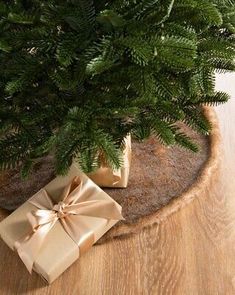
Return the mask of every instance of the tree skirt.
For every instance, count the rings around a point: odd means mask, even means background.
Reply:
[[[140,143],[134,142],[132,145],[133,150],[131,170],[128,188],[122,190],[118,189],[105,189],[105,191],[119,203],[123,208],[123,214],[126,220],[120,222],[105,235],[99,242],[100,244],[113,238],[124,237],[137,232],[144,228],[159,223],[201,195],[208,188],[212,186],[218,179],[221,156],[221,140],[217,117],[214,110],[208,106],[203,109],[212,126],[212,133],[208,136],[203,136],[182,125],[181,127],[200,145],[200,152],[196,154],[176,146],[169,148],[163,147],[154,138],[150,139],[145,143]]]
[[[199,135],[195,132],[181,124],[181,126],[198,144],[200,148],[200,152],[196,154],[176,146],[168,148],[161,145],[154,137],[142,143],[136,142],[132,142],[132,160],[131,169],[128,187],[125,189],[104,189],[107,193],[119,203],[123,208],[123,213],[125,220],[120,222],[107,233],[99,242],[99,244],[114,238],[126,236],[139,231],[145,227],[158,223],[187,204],[200,195],[203,190],[212,184],[217,179],[220,156],[220,137],[219,130],[215,113],[212,108],[205,108],[205,112],[213,127],[212,133],[208,136]],[[12,210],[16,208],[30,197],[54,177],[52,161],[52,158],[48,157],[38,163],[33,172],[33,176],[28,181],[22,181],[17,170],[8,171],[0,176],[0,207]]]

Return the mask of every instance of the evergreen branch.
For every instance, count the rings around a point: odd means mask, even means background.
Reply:
[[[221,104],[226,103],[230,98],[230,97],[227,93],[221,92],[217,92],[213,95],[205,95],[200,98],[196,103],[198,106],[199,104],[204,105],[217,106]]]
[[[120,168],[122,164],[121,155],[120,149],[118,147],[113,141],[113,140],[110,135],[105,133],[102,129],[97,129],[93,134],[94,142],[97,146],[98,150],[100,150],[105,157],[107,163],[110,168],[116,169]]]
[[[177,144],[184,148],[188,149],[196,153],[197,151],[198,153],[199,149],[198,145],[191,140],[186,134],[182,133],[177,133],[175,136],[175,140]]]
[[[205,135],[209,135],[210,132],[212,127],[211,124],[207,119],[201,110],[196,107],[192,107],[190,106],[184,109],[185,115],[185,117],[183,121],[189,126],[191,127],[198,132],[203,134]]]
[[[175,143],[175,137],[171,124],[158,118],[159,117],[153,117],[155,118],[151,118],[150,123],[151,129],[153,134],[158,138],[160,142],[167,145],[171,145]]]

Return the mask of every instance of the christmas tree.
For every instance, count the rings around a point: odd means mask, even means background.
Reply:
[[[82,168],[86,173],[99,167],[98,153],[102,153],[111,167],[116,168],[121,166],[120,155],[124,137],[130,132],[134,138],[141,140],[153,135],[166,145],[178,144],[197,152],[197,145],[178,127],[177,122],[182,121],[200,133],[209,134],[211,127],[202,110],[202,104],[215,105],[226,102],[229,98],[227,94],[215,91],[215,72],[234,71],[235,43],[235,2],[231,0],[117,0],[110,1],[97,0],[0,0],[0,64],[1,68],[0,87],[0,169],[8,169],[22,165],[22,175],[27,175],[31,167],[40,158],[48,154],[55,155],[55,167],[58,174],[66,173],[74,158],[77,158]]]

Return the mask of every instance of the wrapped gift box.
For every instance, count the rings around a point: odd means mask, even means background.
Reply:
[[[106,165],[104,162],[99,169],[98,168],[95,172],[88,174],[89,178],[99,186],[101,187],[122,188],[126,188],[128,184],[129,175],[131,162],[131,137],[129,134],[125,139],[125,146],[123,152],[122,160],[123,164],[121,168],[117,170],[114,170]]]
[[[93,244],[99,239],[113,226],[122,218],[121,211],[121,206],[118,204],[96,185],[83,173],[78,168],[73,165],[70,170],[67,176],[56,178],[0,223],[0,236],[12,250],[16,250],[30,272],[30,265],[33,256],[34,257],[32,266],[33,270],[43,277],[50,284],[60,275],[73,263]],[[48,230],[48,223],[44,222],[42,214],[54,217],[54,223],[49,225],[50,229]],[[64,206],[61,202],[61,196],[65,195],[66,191],[70,199],[66,199],[69,206]],[[44,204],[48,203],[48,196],[52,202],[53,209],[45,211]],[[65,229],[70,223],[63,225],[69,216],[72,221],[70,231]],[[83,189],[79,189],[80,185],[74,190],[78,182],[74,183],[74,179],[81,181]],[[43,232],[47,226],[48,233],[45,236]],[[37,215],[42,225],[37,225]],[[74,204],[75,196],[79,196],[79,199]],[[78,208],[74,215],[74,205]],[[76,231],[75,240],[73,231]]]

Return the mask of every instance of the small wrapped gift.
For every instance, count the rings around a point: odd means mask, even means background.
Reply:
[[[56,178],[0,223],[0,235],[2,238],[11,249],[16,251],[31,274],[32,270],[39,274],[50,284],[98,240],[103,235],[122,218],[121,211],[121,206],[118,204],[96,185],[84,174],[74,166],[72,166],[67,176]]]
[[[131,137],[129,134],[125,139],[125,146],[123,152],[123,158],[122,160],[123,164],[121,168],[117,170],[114,170],[106,165],[105,161],[101,161],[101,167],[94,172],[89,174],[88,173],[89,178],[99,186],[102,187],[124,188],[126,188],[128,184],[129,174],[131,162]]]

